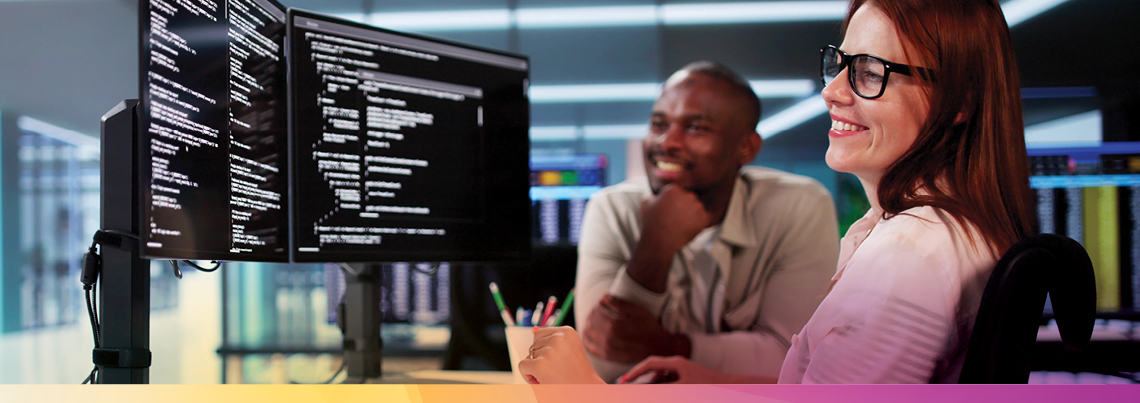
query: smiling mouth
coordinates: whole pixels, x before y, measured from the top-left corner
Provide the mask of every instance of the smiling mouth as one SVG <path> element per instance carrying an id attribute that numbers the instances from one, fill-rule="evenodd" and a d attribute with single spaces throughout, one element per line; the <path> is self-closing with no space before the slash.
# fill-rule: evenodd
<path id="1" fill-rule="evenodd" d="M 868 130 L 868 128 L 866 127 L 839 121 L 833 119 L 832 121 L 831 128 L 835 130 L 848 131 L 857 131 Z"/>
<path id="2" fill-rule="evenodd" d="M 663 172 L 680 172 L 684 167 L 680 164 L 662 161 L 655 161 L 655 167 L 659 170 Z"/>

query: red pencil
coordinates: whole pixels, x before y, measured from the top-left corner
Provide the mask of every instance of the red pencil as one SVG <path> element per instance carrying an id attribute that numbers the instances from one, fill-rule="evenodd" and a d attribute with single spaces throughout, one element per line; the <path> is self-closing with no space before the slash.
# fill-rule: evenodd
<path id="1" fill-rule="evenodd" d="M 543 315 L 540 320 L 536 325 L 540 326 L 544 325 L 552 314 L 554 310 L 554 306 L 558 299 L 554 296 L 549 296 Z"/>

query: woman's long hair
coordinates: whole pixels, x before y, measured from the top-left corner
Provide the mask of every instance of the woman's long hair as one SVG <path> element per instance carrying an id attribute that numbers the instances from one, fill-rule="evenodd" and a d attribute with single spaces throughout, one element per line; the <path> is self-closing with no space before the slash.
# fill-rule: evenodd
<path id="1" fill-rule="evenodd" d="M 885 13 L 896 26 L 910 61 L 934 70 L 927 90 L 931 108 L 929 116 L 910 149 L 888 168 L 878 187 L 878 198 L 886 219 L 917 206 L 931 206 L 944 210 L 962 224 L 966 221 L 976 226 L 993 252 L 999 255 L 1033 231 L 1032 197 L 1029 181 L 1018 73 L 1007 24 L 997 0 L 853 0 L 844 25 L 844 33 L 853 13 L 865 3 L 871 3 Z"/>

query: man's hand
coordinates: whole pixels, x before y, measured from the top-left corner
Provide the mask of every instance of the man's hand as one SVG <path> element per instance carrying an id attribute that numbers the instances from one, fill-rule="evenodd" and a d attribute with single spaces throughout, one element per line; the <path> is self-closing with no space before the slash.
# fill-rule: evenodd
<path id="1" fill-rule="evenodd" d="M 641 207 L 642 226 L 640 239 L 627 266 L 626 273 L 635 281 L 652 292 L 661 293 L 665 291 L 669 267 L 676 252 L 689 242 L 704 229 L 714 224 L 714 219 L 694 193 L 674 185 L 666 185 L 657 196 L 643 201 Z"/>
<path id="2" fill-rule="evenodd" d="M 769 377 L 727 374 L 700 365 L 682 357 L 666 357 L 652 356 L 643 361 L 619 378 L 618 383 L 667 383 L 690 384 L 741 384 L 764 383 L 776 383 L 777 379 Z"/>
<path id="3" fill-rule="evenodd" d="M 643 201 L 641 207 L 642 229 L 640 243 L 645 243 L 664 250 L 670 256 L 680 249 L 704 229 L 714 224 L 712 216 L 694 193 L 677 186 L 665 185 L 658 196 Z"/>
<path id="4" fill-rule="evenodd" d="M 638 305 L 606 294 L 589 315 L 582 334 L 583 344 L 586 350 L 598 357 L 612 361 L 627 363 L 638 362 L 652 355 L 670 356 L 675 355 L 686 356 L 690 354 L 691 345 L 687 336 L 670 334 L 664 329 L 648 310 Z"/>

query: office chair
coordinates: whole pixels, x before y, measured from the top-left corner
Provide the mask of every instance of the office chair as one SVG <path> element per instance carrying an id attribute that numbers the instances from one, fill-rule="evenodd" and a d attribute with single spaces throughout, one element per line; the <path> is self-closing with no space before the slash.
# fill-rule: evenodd
<path id="1" fill-rule="evenodd" d="M 1096 306 L 1096 292 L 1093 268 L 1087 253 L 1080 244 L 1066 237 L 1050 234 L 1040 234 L 1028 238 L 1011 247 L 996 265 L 987 283 L 977 316 L 959 383 L 1027 383 L 1046 296 L 1050 295 L 1055 318 L 1063 341 L 1067 348 L 1081 350 L 1091 338 Z"/>

